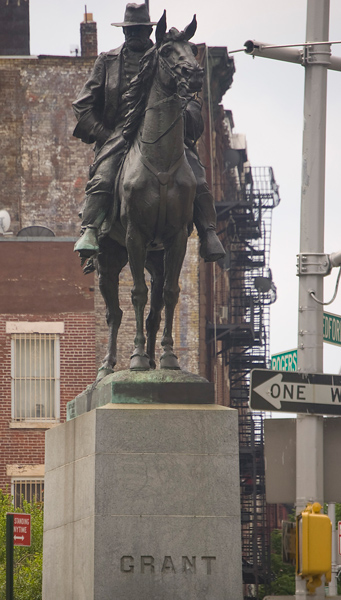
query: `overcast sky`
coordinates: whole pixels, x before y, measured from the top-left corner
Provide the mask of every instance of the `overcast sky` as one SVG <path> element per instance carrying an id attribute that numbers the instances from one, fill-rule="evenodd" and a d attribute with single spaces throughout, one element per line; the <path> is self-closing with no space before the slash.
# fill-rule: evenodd
<path id="1" fill-rule="evenodd" d="M 271 353 L 280 352 L 297 347 L 298 279 L 296 275 L 296 255 L 299 250 L 299 229 L 303 114 L 304 68 L 298 65 L 248 56 L 243 53 L 233 54 L 236 68 L 233 85 L 223 99 L 224 107 L 233 111 L 235 133 L 246 134 L 249 160 L 252 166 L 272 166 L 280 191 L 281 203 L 273 212 L 271 265 L 278 292 L 278 299 L 271 309 Z M 227 46 L 229 51 L 241 48 L 248 39 L 277 44 L 305 42 L 306 14 L 306 0 L 227 0 L 223 3 L 219 0 L 150 0 L 151 19 L 156 22 L 166 8 L 168 25 L 183 29 L 197 13 L 198 28 L 194 41 L 212 46 Z M 30 0 L 31 30 L 31 54 L 50 54 L 69 55 L 72 47 L 79 46 L 79 27 L 86 6 L 83 0 Z M 328 253 L 341 250 L 340 221 L 340 155 L 341 121 L 340 116 L 341 72 L 330 72 L 328 78 L 325 249 Z M 87 9 L 97 23 L 99 52 L 117 47 L 123 40 L 122 30 L 109 24 L 122 21 L 126 4 L 125 0 L 87 0 Z M 341 363 L 341 349 L 325 344 L 324 372 L 338 373 Z M 331 0 L 330 40 L 340 40 L 341 4 L 340 0 Z M 325 300 L 329 300 L 333 293 L 337 272 L 334 268 L 332 275 L 325 279 Z M 341 315 L 341 290 L 335 302 L 324 310 Z M 341 45 L 333 45 L 332 53 L 341 57 Z"/>

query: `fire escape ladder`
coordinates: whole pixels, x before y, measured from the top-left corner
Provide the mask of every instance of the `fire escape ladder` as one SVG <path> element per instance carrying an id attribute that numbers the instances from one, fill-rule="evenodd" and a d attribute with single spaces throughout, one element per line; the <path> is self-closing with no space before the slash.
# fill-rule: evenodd
<path id="1" fill-rule="evenodd" d="M 250 373 L 253 368 L 268 368 L 270 356 L 269 351 L 270 305 L 276 300 L 276 290 L 269 265 L 270 253 L 272 209 L 279 204 L 278 188 L 271 168 L 251 168 L 238 201 L 217 203 L 217 219 L 228 242 L 227 247 L 229 278 L 229 297 L 226 302 L 225 319 L 207 325 L 207 341 L 213 350 L 218 348 L 229 368 L 230 405 L 238 410 L 239 420 L 242 549 L 244 598 L 257 598 L 259 584 L 270 584 L 269 549 L 270 542 L 266 514 L 264 456 L 263 414 L 251 412 L 248 405 Z"/>

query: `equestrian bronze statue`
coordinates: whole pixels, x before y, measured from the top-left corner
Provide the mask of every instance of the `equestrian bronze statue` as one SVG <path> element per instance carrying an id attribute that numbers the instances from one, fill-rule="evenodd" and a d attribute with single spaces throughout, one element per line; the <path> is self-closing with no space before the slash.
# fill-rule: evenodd
<path id="1" fill-rule="evenodd" d="M 195 58 L 196 48 L 190 41 L 196 30 L 196 18 L 181 32 L 174 28 L 167 32 L 165 11 L 156 28 L 156 44 L 152 45 L 149 38 L 152 27 L 146 5 L 127 4 L 125 22 L 114 25 L 123 26 L 126 42 L 120 49 L 99 56 L 91 76 L 74 105 L 78 123 L 74 134 L 87 143 L 96 142 L 95 161 L 91 168 L 82 217 L 82 234 L 75 247 L 85 265 L 85 272 L 97 266 L 100 289 L 106 304 L 109 333 L 108 350 L 99 374 L 100 378 L 111 372 L 116 362 L 117 335 L 122 315 L 118 298 L 119 274 L 128 261 L 133 278 L 132 299 L 136 321 L 135 347 L 130 364 L 131 370 L 147 370 L 155 367 L 155 342 L 161 319 L 161 310 L 165 309 L 165 323 L 161 343 L 163 350 L 160 362 L 161 369 L 179 369 L 179 363 L 174 353 L 172 333 L 174 312 L 179 296 L 179 278 L 193 221 L 197 227 L 201 244 L 200 254 L 207 260 L 216 260 L 225 254 L 215 231 L 216 222 L 212 195 L 208 188 L 204 172 L 195 150 L 195 142 L 202 132 L 202 122 L 197 94 L 202 88 L 203 72 Z M 113 76 L 116 68 L 119 79 L 115 119 L 110 125 L 110 104 L 106 95 L 114 93 Z M 151 274 L 151 292 L 150 311 L 146 322 L 147 346 L 144 331 L 144 313 L 147 300 L 147 288 L 144 275 L 145 267 Z M 138 58 L 138 73 L 127 82 L 135 67 Z M 103 116 L 99 121 L 99 106 Z"/>

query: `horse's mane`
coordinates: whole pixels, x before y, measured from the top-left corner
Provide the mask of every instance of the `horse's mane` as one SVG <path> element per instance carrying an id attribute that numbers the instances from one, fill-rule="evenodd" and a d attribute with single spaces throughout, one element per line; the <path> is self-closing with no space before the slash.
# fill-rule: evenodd
<path id="1" fill-rule="evenodd" d="M 126 95 L 126 99 L 128 104 L 128 111 L 126 117 L 126 121 L 123 130 L 123 136 L 128 141 L 132 141 L 142 120 L 148 97 L 155 72 L 157 61 L 157 47 L 154 46 L 146 52 L 140 62 L 140 71 L 131 81 Z"/>
<path id="2" fill-rule="evenodd" d="M 140 62 L 140 71 L 131 81 L 126 96 L 128 107 L 125 124 L 123 128 L 123 136 L 129 142 L 133 141 L 143 117 L 156 68 L 158 56 L 157 51 L 161 44 L 155 45 L 145 53 Z M 171 28 L 163 37 L 162 44 L 171 41 L 178 41 L 187 40 L 186 35 L 184 31 L 179 32 L 176 28 Z"/>

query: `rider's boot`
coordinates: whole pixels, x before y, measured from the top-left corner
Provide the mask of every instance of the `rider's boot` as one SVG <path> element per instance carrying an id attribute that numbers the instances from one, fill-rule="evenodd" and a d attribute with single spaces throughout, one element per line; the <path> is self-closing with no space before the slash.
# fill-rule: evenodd
<path id="1" fill-rule="evenodd" d="M 87 225 L 89 226 L 82 227 L 81 234 L 74 247 L 74 251 L 77 251 L 82 258 L 89 258 L 94 255 L 98 253 L 99 249 L 97 234 L 98 228 L 91 225 Z"/>
<path id="2" fill-rule="evenodd" d="M 216 233 L 216 214 L 214 204 L 214 200 L 207 183 L 198 185 L 194 205 L 194 222 L 199 234 L 200 244 L 200 256 L 207 262 L 214 262 L 224 257 L 226 253 Z"/>
<path id="3" fill-rule="evenodd" d="M 82 259 L 86 259 L 96 255 L 99 251 L 98 232 L 107 215 L 110 203 L 111 195 L 107 193 L 98 193 L 96 194 L 92 194 L 86 197 L 85 205 L 83 211 L 82 217 L 81 234 L 74 247 L 74 251 L 77 251 Z"/>

